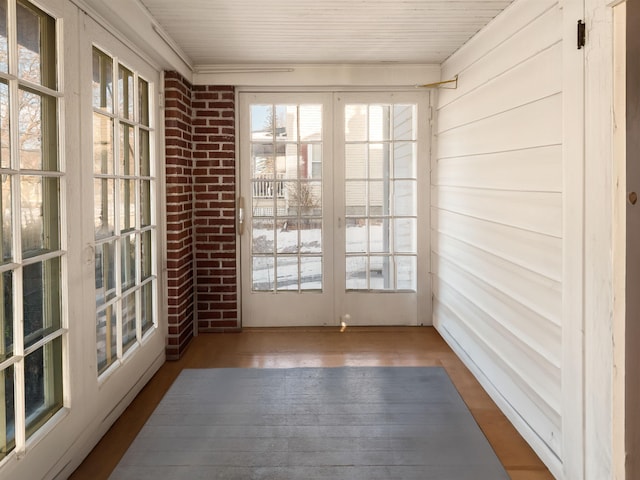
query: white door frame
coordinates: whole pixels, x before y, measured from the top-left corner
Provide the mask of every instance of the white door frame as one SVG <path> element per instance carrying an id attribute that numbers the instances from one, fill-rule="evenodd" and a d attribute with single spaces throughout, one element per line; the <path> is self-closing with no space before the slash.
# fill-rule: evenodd
<path id="1" fill-rule="evenodd" d="M 294 103 L 296 94 L 325 94 L 333 97 L 330 102 L 331 108 L 325 122 L 329 121 L 331 137 L 335 131 L 332 120 L 338 117 L 335 108 L 338 95 L 367 94 L 374 104 L 375 94 L 402 96 L 406 99 L 409 95 L 413 96 L 413 101 L 420 104 L 418 121 L 423 129 L 418 168 L 423 170 L 418 187 L 418 213 L 421 219 L 418 226 L 419 234 L 418 281 L 423 292 L 416 301 L 417 325 L 430 325 L 432 321 L 431 310 L 431 284 L 429 250 L 429 224 L 430 200 L 429 196 L 430 174 L 430 166 L 429 145 L 431 137 L 431 128 L 429 116 L 430 100 L 428 90 L 418 91 L 414 89 L 357 88 L 336 90 L 328 88 L 311 89 L 307 88 L 257 88 L 247 87 L 236 89 L 236 123 L 239 129 L 237 140 L 238 161 L 236 165 L 236 183 L 238 187 L 238 201 L 247 191 L 246 179 L 243 179 L 243 168 L 247 168 L 243 161 L 249 137 L 247 133 L 243 131 L 241 117 L 248 108 L 246 102 L 247 94 L 273 95 L 273 98 L 284 98 L 281 94 L 290 94 Z M 241 326 L 280 326 L 275 303 L 254 313 L 246 307 L 245 296 L 251 293 L 243 292 L 243 284 L 250 272 L 247 264 L 248 258 L 242 258 L 241 252 L 251 243 L 246 233 L 238 238 L 237 262 L 240 279 L 238 283 L 238 294 Z M 332 293 L 331 306 L 333 314 L 330 320 L 321 322 L 313 315 L 299 317 L 300 325 L 338 325 L 341 319 L 341 315 L 334 305 L 334 300 L 332 279 L 325 279 L 325 290 Z M 332 228 L 337 226 L 337 213 L 333 211 L 333 203 L 329 202 L 330 216 L 326 221 L 335 222 Z M 325 171 L 323 178 L 331 178 L 330 184 L 334 184 L 335 172 Z M 248 316 L 254 316 L 258 313 L 262 318 L 261 322 L 247 321 Z M 386 318 L 403 318 L 392 311 L 387 313 Z M 331 153 L 336 158 L 337 143 L 333 142 Z M 334 160 L 327 155 L 325 159 L 325 167 Z M 334 235 L 333 244 L 340 245 L 338 237 Z M 325 195 L 323 208 L 328 208 Z M 395 324 L 407 324 L 405 320 Z M 243 209 L 251 208 L 247 203 Z M 386 305 L 384 300 L 379 305 Z M 336 247 L 335 251 L 341 250 Z"/>

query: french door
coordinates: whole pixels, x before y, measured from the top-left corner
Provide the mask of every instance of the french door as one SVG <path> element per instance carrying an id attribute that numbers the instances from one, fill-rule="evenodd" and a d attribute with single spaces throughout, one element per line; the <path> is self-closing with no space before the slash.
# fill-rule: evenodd
<path id="1" fill-rule="evenodd" d="M 428 149 L 429 125 L 427 117 L 428 97 L 426 93 L 243 93 L 240 97 L 240 181 L 239 214 L 242 317 L 243 326 L 359 325 L 414 325 L 428 322 L 430 318 L 430 293 L 428 261 Z"/>

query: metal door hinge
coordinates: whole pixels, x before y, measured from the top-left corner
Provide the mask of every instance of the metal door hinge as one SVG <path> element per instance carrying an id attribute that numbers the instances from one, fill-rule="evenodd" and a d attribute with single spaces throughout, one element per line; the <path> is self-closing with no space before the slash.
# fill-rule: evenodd
<path id="1" fill-rule="evenodd" d="M 585 46 L 586 42 L 586 26 L 583 20 L 578 20 L 577 23 L 577 49 L 581 49 Z"/>

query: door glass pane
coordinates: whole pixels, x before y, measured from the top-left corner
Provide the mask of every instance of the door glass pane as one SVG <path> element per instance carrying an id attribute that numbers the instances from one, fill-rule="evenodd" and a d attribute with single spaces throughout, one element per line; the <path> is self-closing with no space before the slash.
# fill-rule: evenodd
<path id="1" fill-rule="evenodd" d="M 393 139 L 397 141 L 402 140 L 409 140 L 411 141 L 416 140 L 416 126 L 417 122 L 416 107 L 415 105 L 393 105 Z"/>
<path id="2" fill-rule="evenodd" d="M 346 218 L 346 253 L 366 253 L 368 245 L 367 238 L 367 232 L 368 220 L 361 218 Z"/>
<path id="3" fill-rule="evenodd" d="M 258 257 L 254 256 L 252 262 L 252 287 L 253 291 L 273 291 L 275 286 L 275 270 L 274 257 Z"/>
<path id="4" fill-rule="evenodd" d="M 361 256 L 346 256 L 346 290 L 361 290 L 368 288 L 367 276 L 367 257 Z"/>
<path id="5" fill-rule="evenodd" d="M 147 180 L 142 180 L 139 182 L 140 186 L 140 215 L 141 227 L 149 226 L 152 224 L 151 211 L 151 182 Z"/>
<path id="6" fill-rule="evenodd" d="M 120 231 L 126 231 L 135 228 L 135 180 L 124 179 L 120 181 Z"/>
<path id="7" fill-rule="evenodd" d="M 415 271 L 409 270 L 416 266 L 417 244 L 417 180 L 416 105 L 345 105 L 345 167 L 346 264 L 347 290 L 406 290 L 415 284 Z M 355 124 L 368 133 L 365 139 L 360 131 L 356 136 Z"/>
<path id="8" fill-rule="evenodd" d="M 258 254 L 268 254 L 274 252 L 274 236 L 275 232 L 273 219 L 258 219 L 254 218 L 252 224 L 252 252 Z"/>
<path id="9" fill-rule="evenodd" d="M 310 256 L 310 257 L 301 257 L 300 274 L 301 272 L 300 287 L 301 290 L 314 290 L 318 291 L 322 289 L 322 257 L 316 257 Z"/>
<path id="10" fill-rule="evenodd" d="M 300 253 L 304 254 L 313 253 L 322 253 L 322 218 L 306 218 L 299 221 L 300 247 Z"/>
<path id="11" fill-rule="evenodd" d="M 311 104 L 283 104 L 265 105 L 250 105 L 251 119 L 251 193 L 252 217 L 251 221 L 252 269 L 252 285 L 254 291 L 290 291 L 317 290 L 322 288 L 322 146 L 322 106 Z M 314 254 L 313 260 L 304 260 L 302 255 Z M 309 282 L 300 276 L 306 272 L 309 276 Z"/>
<path id="12" fill-rule="evenodd" d="M 297 291 L 299 288 L 299 262 L 298 257 L 286 256 L 277 256 L 277 290 L 292 290 Z"/>
<path id="13" fill-rule="evenodd" d="M 323 136 L 322 129 L 322 105 L 300 105 L 300 137 L 302 141 L 321 141 Z"/>

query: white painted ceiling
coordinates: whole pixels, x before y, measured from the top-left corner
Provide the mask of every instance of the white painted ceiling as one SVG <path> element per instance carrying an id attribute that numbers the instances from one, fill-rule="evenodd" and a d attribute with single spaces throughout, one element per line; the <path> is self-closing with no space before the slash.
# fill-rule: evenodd
<path id="1" fill-rule="evenodd" d="M 411 64 L 440 64 L 499 13 L 513 0 L 139 0 L 195 65 L 304 64 L 364 64 L 388 62 Z"/>

